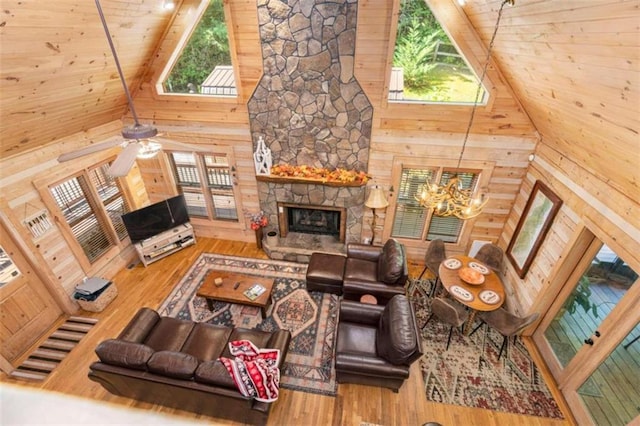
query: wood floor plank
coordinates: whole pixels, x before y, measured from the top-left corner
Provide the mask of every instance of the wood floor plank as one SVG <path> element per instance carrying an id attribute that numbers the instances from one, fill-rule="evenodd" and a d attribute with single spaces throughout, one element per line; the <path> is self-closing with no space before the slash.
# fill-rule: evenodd
<path id="1" fill-rule="evenodd" d="M 267 255 L 254 244 L 197 237 L 198 243 L 144 268 L 141 263 L 130 269 L 125 268 L 112 279 L 118 290 L 118 296 L 100 313 L 80 312 L 77 314 L 100 320 L 44 382 L 23 385 L 121 405 L 127 407 L 134 407 L 196 419 L 200 418 L 220 425 L 240 425 L 233 422 L 199 416 L 184 411 L 171 409 L 112 395 L 87 377 L 90 364 L 98 359 L 93 350 L 103 340 L 116 337 L 140 307 L 147 306 L 156 310 L 201 252 L 205 252 L 266 259 Z M 325 425 L 358 426 L 363 422 L 390 426 L 421 425 L 429 421 L 435 421 L 445 425 L 472 425 L 551 426 L 573 424 L 571 420 L 556 420 L 427 402 L 424 393 L 424 386 L 419 363 L 412 364 L 410 377 L 397 394 L 387 389 L 349 384 L 339 385 L 337 397 L 315 395 L 281 388 L 280 398 L 274 405 L 268 425 Z M 556 389 L 550 386 L 566 417 L 568 412 Z M 419 275 L 424 265 L 413 264 L 410 271 L 413 276 Z M 548 383 L 554 383 L 548 371 L 541 368 L 543 376 Z M 3 375 L 2 380 L 12 380 Z M 540 366 L 541 358 L 535 360 Z"/>

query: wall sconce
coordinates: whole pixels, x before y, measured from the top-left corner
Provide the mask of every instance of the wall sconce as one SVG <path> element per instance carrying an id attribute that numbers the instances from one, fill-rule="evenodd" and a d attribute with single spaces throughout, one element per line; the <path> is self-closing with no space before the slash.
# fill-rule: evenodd
<path id="1" fill-rule="evenodd" d="M 381 209 L 386 208 L 389 204 L 382 189 L 376 186 L 371 189 L 368 198 L 365 203 L 365 206 L 372 209 L 373 217 L 371 224 L 371 232 L 372 234 L 370 242 L 372 246 L 375 239 L 375 231 L 377 215 L 375 209 Z"/>

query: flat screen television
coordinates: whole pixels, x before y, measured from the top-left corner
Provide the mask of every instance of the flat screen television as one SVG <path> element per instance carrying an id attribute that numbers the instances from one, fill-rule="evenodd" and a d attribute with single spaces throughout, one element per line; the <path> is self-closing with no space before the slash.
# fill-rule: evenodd
<path id="1" fill-rule="evenodd" d="M 152 237 L 160 233 L 185 223 L 189 222 L 189 217 L 186 202 L 183 195 L 179 195 L 125 214 L 121 216 L 126 229 L 132 242 L 135 243 Z"/>

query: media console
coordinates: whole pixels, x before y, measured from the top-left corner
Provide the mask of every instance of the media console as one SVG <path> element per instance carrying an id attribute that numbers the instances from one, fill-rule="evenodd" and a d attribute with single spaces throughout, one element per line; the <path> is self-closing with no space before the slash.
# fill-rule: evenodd
<path id="1" fill-rule="evenodd" d="M 195 235 L 192 227 L 190 223 L 186 223 L 134 244 L 136 250 L 141 261 L 145 267 L 152 263 L 178 251 L 185 247 L 192 245 L 196 243 Z"/>

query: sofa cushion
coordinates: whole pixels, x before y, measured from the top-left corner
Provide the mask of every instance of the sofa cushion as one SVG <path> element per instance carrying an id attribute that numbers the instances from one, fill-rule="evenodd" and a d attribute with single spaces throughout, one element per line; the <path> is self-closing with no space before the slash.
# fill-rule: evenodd
<path id="1" fill-rule="evenodd" d="M 404 252 L 401 244 L 396 239 L 389 239 L 384 245 L 382 253 L 378 259 L 377 278 L 378 280 L 387 284 L 392 284 L 397 282 L 403 274 L 404 270 Z"/>
<path id="2" fill-rule="evenodd" d="M 266 348 L 271 337 L 273 333 L 258 330 L 239 328 L 235 328 L 229 337 L 229 341 L 248 340 L 252 342 L 258 349 Z M 225 349 L 223 350 L 222 357 L 229 358 L 233 359 L 234 357 L 231 353 L 228 345 L 225 345 Z"/>
<path id="3" fill-rule="evenodd" d="M 198 361 L 194 356 L 180 352 L 168 351 L 158 351 L 153 354 L 147 363 L 148 371 L 170 377 L 181 379 L 191 379 L 198 365 Z"/>
<path id="4" fill-rule="evenodd" d="M 196 370 L 194 377 L 196 382 L 233 389 L 238 389 L 232 377 L 222 362 L 216 359 L 217 360 L 212 360 L 201 363 Z"/>
<path id="5" fill-rule="evenodd" d="M 123 341 L 116 339 L 110 339 L 102 342 L 96 347 L 95 351 L 102 363 L 118 366 L 125 367 L 137 370 L 146 370 L 148 361 L 154 353 L 153 349 L 143 344 Z"/>
<path id="6" fill-rule="evenodd" d="M 232 330 L 231 328 L 218 325 L 214 325 L 205 323 L 196 324 L 183 346 L 181 352 L 189 354 L 195 357 L 200 361 L 205 361 L 214 360 L 218 358 L 227 345 L 228 340 Z"/>
<path id="7" fill-rule="evenodd" d="M 156 325 L 145 340 L 144 343 L 156 351 L 180 351 L 196 323 L 190 321 L 167 317 L 162 317 L 156 324 Z"/>
<path id="8" fill-rule="evenodd" d="M 385 307 L 378 324 L 378 334 L 376 345 L 378 355 L 393 364 L 399 365 L 402 364 L 409 365 L 413 359 L 419 344 L 414 321 L 414 317 L 407 297 L 403 295 L 397 295 L 392 298 Z"/>

